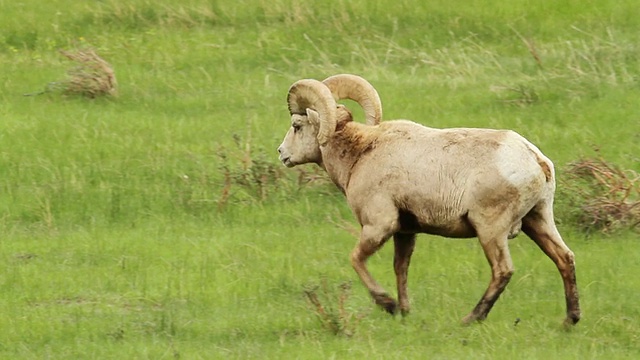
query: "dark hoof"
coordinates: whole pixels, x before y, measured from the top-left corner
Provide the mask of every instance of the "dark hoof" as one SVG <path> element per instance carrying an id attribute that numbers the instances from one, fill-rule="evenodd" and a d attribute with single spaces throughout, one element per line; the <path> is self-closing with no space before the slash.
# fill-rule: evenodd
<path id="1" fill-rule="evenodd" d="M 566 320 L 565 318 L 564 325 L 565 327 L 569 327 L 575 325 L 579 322 L 580 318 L 580 314 L 579 313 L 577 314 L 568 314 Z"/>
<path id="2" fill-rule="evenodd" d="M 386 311 L 386 312 L 394 316 L 396 315 L 398 308 L 397 304 L 392 300 L 379 305 Z"/>
<path id="3" fill-rule="evenodd" d="M 395 300 L 394 300 L 389 296 L 386 294 L 372 294 L 373 297 L 376 303 L 377 304 L 388 313 L 392 315 L 396 314 L 398 310 L 398 306 Z"/>

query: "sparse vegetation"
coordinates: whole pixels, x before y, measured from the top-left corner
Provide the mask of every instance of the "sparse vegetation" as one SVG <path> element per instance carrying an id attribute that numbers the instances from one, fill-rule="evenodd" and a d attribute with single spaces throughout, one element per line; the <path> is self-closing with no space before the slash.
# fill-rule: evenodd
<path id="1" fill-rule="evenodd" d="M 266 156 L 267 152 L 262 149 L 253 149 L 249 138 L 245 143 L 238 135 L 234 136 L 235 147 L 231 149 L 221 148 L 217 151 L 220 161 L 220 171 L 223 175 L 225 185 L 219 201 L 219 206 L 223 206 L 228 200 L 230 192 L 235 188 L 242 189 L 248 195 L 259 202 L 265 201 L 269 196 L 271 192 L 276 190 L 279 186 L 287 186 L 282 166 L 276 161 Z"/>
<path id="2" fill-rule="evenodd" d="M 351 310 L 347 308 L 347 302 L 350 296 L 351 286 L 351 282 L 344 282 L 335 288 L 330 288 L 325 279 L 320 285 L 310 286 L 304 293 L 312 310 L 323 328 L 335 335 L 341 335 L 349 337 L 354 335 L 357 326 L 359 322 L 367 313 L 355 313 Z"/>

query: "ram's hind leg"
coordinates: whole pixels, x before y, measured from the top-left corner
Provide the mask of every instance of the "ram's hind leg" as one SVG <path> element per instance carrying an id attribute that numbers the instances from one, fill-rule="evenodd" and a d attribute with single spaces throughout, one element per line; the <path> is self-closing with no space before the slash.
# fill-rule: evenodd
<path id="1" fill-rule="evenodd" d="M 396 276 L 399 307 L 402 315 L 404 316 L 408 314 L 410 310 L 410 305 L 407 290 L 407 284 L 408 270 L 410 263 L 411 256 L 415 246 L 416 234 L 403 234 L 397 233 L 393 235 L 395 248 L 394 263 L 394 269 Z"/>
<path id="2" fill-rule="evenodd" d="M 506 287 L 514 271 L 513 265 L 508 247 L 508 236 L 511 228 L 507 226 L 499 226 L 499 221 L 491 226 L 476 227 L 478 237 L 491 268 L 492 276 L 488 287 L 481 299 L 472 311 L 462 320 L 466 325 L 474 321 L 480 321 L 485 319 L 499 297 Z"/>
<path id="3" fill-rule="evenodd" d="M 522 229 L 555 263 L 562 277 L 564 285 L 567 316 L 565 322 L 568 325 L 574 325 L 579 321 L 581 312 L 580 313 L 579 299 L 576 280 L 574 254 L 565 244 L 556 228 L 553 218 L 553 213 L 550 201 L 538 205 L 525 216 Z"/>

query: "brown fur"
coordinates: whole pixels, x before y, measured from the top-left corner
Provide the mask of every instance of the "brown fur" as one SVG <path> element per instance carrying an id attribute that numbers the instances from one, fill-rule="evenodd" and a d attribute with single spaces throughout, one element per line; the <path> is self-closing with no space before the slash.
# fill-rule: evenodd
<path id="1" fill-rule="evenodd" d="M 548 163 L 542 159 L 536 154 L 538 160 L 538 164 L 539 164 L 545 176 L 546 181 L 549 182 L 552 180 L 552 171 Z"/>

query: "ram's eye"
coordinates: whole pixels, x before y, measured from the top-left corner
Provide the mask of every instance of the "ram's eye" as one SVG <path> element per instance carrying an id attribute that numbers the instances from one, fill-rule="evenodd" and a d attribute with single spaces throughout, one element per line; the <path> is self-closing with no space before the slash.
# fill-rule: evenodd
<path id="1" fill-rule="evenodd" d="M 293 124 L 292 126 L 294 130 L 294 132 L 298 132 L 301 128 L 300 124 Z"/>

